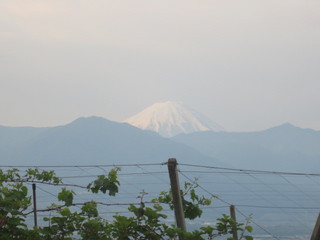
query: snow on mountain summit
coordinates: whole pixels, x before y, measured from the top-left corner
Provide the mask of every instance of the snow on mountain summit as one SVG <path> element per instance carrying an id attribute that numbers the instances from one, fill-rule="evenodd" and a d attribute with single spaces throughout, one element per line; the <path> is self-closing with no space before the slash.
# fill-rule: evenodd
<path id="1" fill-rule="evenodd" d="M 157 132 L 161 135 L 165 137 L 171 137 L 181 133 L 188 133 L 200 131 L 206 131 L 210 130 L 217 131 L 223 131 L 224 129 L 207 118 L 183 105 L 183 104 L 176 102 L 166 101 L 168 102 L 156 103 L 154 104 L 135 115 L 124 121 L 141 129 L 151 130 Z"/>

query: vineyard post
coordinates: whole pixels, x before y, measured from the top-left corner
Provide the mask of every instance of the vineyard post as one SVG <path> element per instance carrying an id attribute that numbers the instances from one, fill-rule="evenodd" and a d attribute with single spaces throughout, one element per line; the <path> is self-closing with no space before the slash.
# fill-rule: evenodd
<path id="1" fill-rule="evenodd" d="M 233 220 L 232 228 L 233 240 L 238 240 L 237 227 L 236 218 L 235 207 L 234 205 L 230 205 L 230 215 Z"/>
<path id="2" fill-rule="evenodd" d="M 174 210 L 176 221 L 177 227 L 185 231 L 186 231 L 186 227 L 185 223 L 184 212 L 183 208 L 182 201 L 181 193 L 179 185 L 179 180 L 177 168 L 177 160 L 174 158 L 170 158 L 168 161 L 168 169 L 171 187 L 173 200 Z"/>
<path id="3" fill-rule="evenodd" d="M 34 227 L 37 228 L 37 212 L 36 197 L 36 184 L 34 183 L 32 184 L 33 196 L 33 204 L 34 220 Z"/>
<path id="4" fill-rule="evenodd" d="M 319 240 L 320 238 L 320 214 L 319 214 L 314 228 L 311 238 L 311 240 Z"/>

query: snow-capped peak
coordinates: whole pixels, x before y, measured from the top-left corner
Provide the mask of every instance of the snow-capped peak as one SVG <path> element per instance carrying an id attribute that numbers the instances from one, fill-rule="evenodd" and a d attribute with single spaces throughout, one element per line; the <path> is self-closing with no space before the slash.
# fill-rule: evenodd
<path id="1" fill-rule="evenodd" d="M 217 131 L 223 131 L 224 129 L 207 118 L 183 105 L 183 104 L 176 102 L 166 101 L 168 102 L 156 103 L 154 104 L 135 115 L 124 121 L 141 129 L 145 129 L 154 131 L 165 137 L 171 137 L 181 133 L 188 133 L 200 131 L 206 131 L 210 130 Z"/>

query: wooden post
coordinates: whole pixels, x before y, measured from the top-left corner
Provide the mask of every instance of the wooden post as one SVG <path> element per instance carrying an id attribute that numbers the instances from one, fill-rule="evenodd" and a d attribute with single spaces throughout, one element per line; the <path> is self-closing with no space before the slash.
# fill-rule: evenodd
<path id="1" fill-rule="evenodd" d="M 2 217 L 1 219 L 0 217 L 0 231 L 1 229 L 7 222 L 7 220 L 10 218 L 6 215 L 8 214 L 4 214 Z"/>
<path id="2" fill-rule="evenodd" d="M 311 240 L 319 240 L 320 238 L 320 214 L 319 214 L 314 228 L 311 238 Z"/>
<path id="3" fill-rule="evenodd" d="M 33 204 L 34 220 L 34 227 L 37 228 L 37 212 L 36 197 L 36 184 L 34 183 L 32 184 L 33 196 Z"/>
<path id="4" fill-rule="evenodd" d="M 181 194 L 179 185 L 179 181 L 177 167 L 177 162 L 175 158 L 170 158 L 168 161 L 168 170 L 170 179 L 172 195 L 173 199 L 174 210 L 176 221 L 177 227 L 185 231 L 186 231 L 186 227 L 185 223 L 183 207 L 182 202 Z"/>
<path id="5" fill-rule="evenodd" d="M 234 223 L 232 227 L 233 240 L 238 240 L 237 227 L 236 216 L 235 211 L 235 207 L 234 205 L 230 205 L 230 215 L 234 222 Z"/>

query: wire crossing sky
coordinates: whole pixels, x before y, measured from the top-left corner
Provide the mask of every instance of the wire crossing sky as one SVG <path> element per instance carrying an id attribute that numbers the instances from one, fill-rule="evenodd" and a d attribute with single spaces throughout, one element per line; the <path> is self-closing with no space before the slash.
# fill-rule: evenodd
<path id="1" fill-rule="evenodd" d="M 320 14 L 320 2 L 315 0 L 213 1 L 206 0 L 198 1 L 149 1 L 145 0 L 103 1 L 32 0 L 28 1 L 12 1 L 0 0 L 0 113 L 0 125 L 15 126 L 53 126 L 66 124 L 79 117 L 95 115 L 118 121 L 124 120 L 156 102 L 180 101 L 212 119 L 229 131 L 253 131 L 265 129 L 288 122 L 298 126 L 320 130 L 320 114 L 318 110 L 320 82 Z"/>

